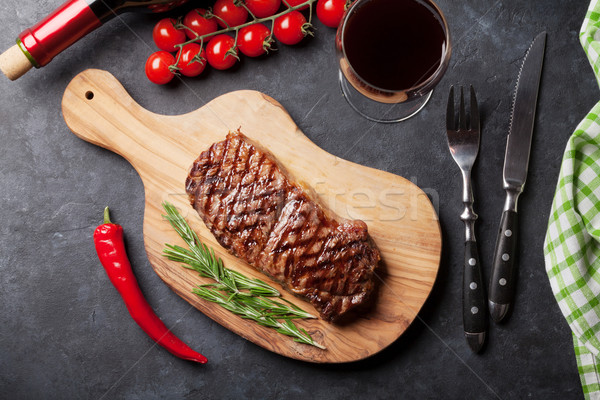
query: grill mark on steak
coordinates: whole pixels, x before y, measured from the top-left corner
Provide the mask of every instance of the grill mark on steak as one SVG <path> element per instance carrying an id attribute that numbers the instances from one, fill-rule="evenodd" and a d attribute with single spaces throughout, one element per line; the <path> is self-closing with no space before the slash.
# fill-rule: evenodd
<path id="1" fill-rule="evenodd" d="M 230 252 L 281 283 L 289 291 L 308 300 L 319 312 L 323 319 L 332 321 L 366 301 L 374 289 L 374 271 L 380 259 L 379 252 L 369 239 L 366 224 L 361 221 L 339 221 L 329 214 L 285 173 L 271 154 L 255 146 L 240 132 L 231 132 L 224 141 L 215 143 L 194 162 L 186 181 L 186 189 L 191 203 L 219 243 Z"/>

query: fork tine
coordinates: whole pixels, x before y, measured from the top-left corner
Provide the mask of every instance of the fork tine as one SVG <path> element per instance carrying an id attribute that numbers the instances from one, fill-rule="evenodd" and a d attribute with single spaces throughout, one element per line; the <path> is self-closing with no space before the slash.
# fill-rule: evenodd
<path id="1" fill-rule="evenodd" d="M 450 87 L 446 116 L 446 129 L 449 130 L 454 130 L 456 129 L 454 109 L 454 86 Z"/>
<path id="2" fill-rule="evenodd" d="M 460 92 L 460 99 L 459 120 L 459 129 L 462 130 L 466 130 L 467 128 L 467 124 L 465 112 L 464 96 L 463 92 L 463 88 L 461 85 Z"/>
<path id="3" fill-rule="evenodd" d="M 480 126 L 478 106 L 475 91 L 472 85 L 470 87 L 470 128 L 475 130 L 479 130 Z"/>

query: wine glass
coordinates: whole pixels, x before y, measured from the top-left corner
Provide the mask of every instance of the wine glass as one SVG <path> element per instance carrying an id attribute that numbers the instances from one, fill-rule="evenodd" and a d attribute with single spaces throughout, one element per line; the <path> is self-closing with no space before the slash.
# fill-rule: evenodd
<path id="1" fill-rule="evenodd" d="M 366 118 L 375 122 L 392 123 L 405 120 L 417 114 L 427 103 L 433 92 L 433 88 L 441 79 L 448 66 L 451 54 L 451 46 L 447 22 L 439 7 L 431 0 L 357 0 L 347 10 L 336 34 L 336 46 L 339 65 L 339 81 L 344 96 L 353 109 Z"/>

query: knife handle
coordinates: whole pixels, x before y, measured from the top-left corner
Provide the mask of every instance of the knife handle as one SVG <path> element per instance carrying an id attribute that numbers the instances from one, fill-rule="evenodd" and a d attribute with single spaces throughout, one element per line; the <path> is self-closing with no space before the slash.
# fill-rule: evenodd
<path id="1" fill-rule="evenodd" d="M 479 352 L 485 341 L 485 334 L 487 326 L 487 310 L 485 298 L 485 292 L 476 241 L 465 241 L 465 256 L 463 276 L 463 323 L 465 336 L 469 345 L 474 352 Z"/>
<path id="2" fill-rule="evenodd" d="M 507 210 L 503 212 L 498 233 L 493 261 L 491 278 L 489 288 L 489 299 L 490 315 L 495 322 L 499 322 L 504 319 L 507 314 L 513 300 L 516 275 L 515 272 L 515 262 L 517 245 L 517 213 L 512 210 Z"/>

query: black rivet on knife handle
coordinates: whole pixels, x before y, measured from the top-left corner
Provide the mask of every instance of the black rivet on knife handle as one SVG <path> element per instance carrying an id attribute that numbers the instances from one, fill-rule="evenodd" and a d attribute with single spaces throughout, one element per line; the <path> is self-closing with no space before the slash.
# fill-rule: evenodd
<path id="1" fill-rule="evenodd" d="M 493 261 L 491 278 L 489 288 L 489 298 L 490 314 L 493 320 L 497 322 L 501 321 L 506 315 L 513 302 L 516 276 L 516 262 L 515 264 L 517 245 L 517 213 L 511 210 L 507 210 L 503 212 L 497 238 Z"/>

